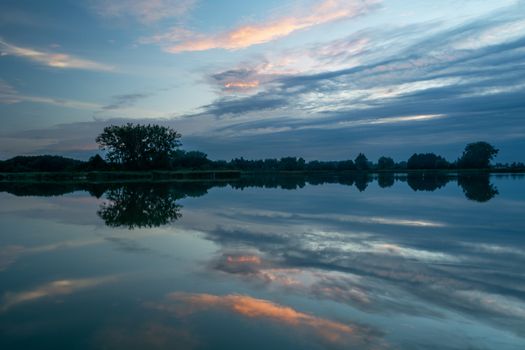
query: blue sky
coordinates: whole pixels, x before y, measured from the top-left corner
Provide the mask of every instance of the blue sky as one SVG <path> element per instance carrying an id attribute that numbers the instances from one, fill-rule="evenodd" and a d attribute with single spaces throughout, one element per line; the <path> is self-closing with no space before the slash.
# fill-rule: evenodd
<path id="1" fill-rule="evenodd" d="M 455 160 L 466 143 L 486 139 L 501 149 L 499 161 L 525 160 L 525 0 L 480 1 L 320 0 L 263 1 L 157 0 L 20 1 L 0 0 L 0 159 L 15 155 L 50 153 L 85 158 L 97 151 L 94 139 L 104 126 L 130 121 L 160 123 L 181 131 L 185 149 L 200 149 L 214 159 L 279 157 L 292 154 L 310 159 L 348 159 L 363 151 L 372 159 L 385 154 L 402 161 L 415 152 L 433 151 Z"/>

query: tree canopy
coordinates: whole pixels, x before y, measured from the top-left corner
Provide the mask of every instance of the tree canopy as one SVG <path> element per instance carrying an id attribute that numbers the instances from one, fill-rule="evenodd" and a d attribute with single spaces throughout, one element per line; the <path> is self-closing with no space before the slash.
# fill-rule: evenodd
<path id="1" fill-rule="evenodd" d="M 121 126 L 114 125 L 106 127 L 96 139 L 100 149 L 107 152 L 106 157 L 109 162 L 121 164 L 126 168 L 131 169 L 167 168 L 171 158 L 176 150 L 181 144 L 180 140 L 181 135 L 174 130 L 168 127 L 157 125 L 145 125 L 128 123 L 128 124 Z"/>
<path id="2" fill-rule="evenodd" d="M 486 142 L 475 142 L 467 145 L 461 157 L 459 158 L 458 163 L 458 168 L 475 168 L 473 169 L 490 168 L 490 161 L 498 154 L 499 150 L 494 147 L 490 144 Z"/>
<path id="3" fill-rule="evenodd" d="M 447 169 L 450 165 L 446 159 L 433 153 L 426 153 L 424 154 L 414 154 L 408 159 L 407 164 L 407 169 Z"/>
<path id="4" fill-rule="evenodd" d="M 360 154 L 355 158 L 354 162 L 357 169 L 358 170 L 367 170 L 370 168 L 367 157 L 362 153 L 358 153 Z"/>
<path id="5" fill-rule="evenodd" d="M 377 162 L 378 169 L 383 169 L 381 170 L 388 169 L 392 169 L 395 167 L 395 163 L 393 159 L 389 157 L 388 157 L 383 156 L 378 159 L 378 164 Z"/>

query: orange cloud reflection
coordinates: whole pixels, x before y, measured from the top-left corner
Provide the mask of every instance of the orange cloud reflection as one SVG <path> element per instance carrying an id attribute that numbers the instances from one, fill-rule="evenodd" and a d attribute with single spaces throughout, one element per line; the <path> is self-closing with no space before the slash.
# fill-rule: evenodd
<path id="1" fill-rule="evenodd" d="M 257 256 L 228 256 L 226 260 L 227 260 L 228 263 L 240 263 L 257 264 L 257 265 L 261 264 L 261 259 Z"/>
<path id="2" fill-rule="evenodd" d="M 354 329 L 346 324 L 318 317 L 298 311 L 290 307 L 280 305 L 266 300 L 258 299 L 242 295 L 232 295 L 220 296 L 208 294 L 174 293 L 167 296 L 171 300 L 185 305 L 180 309 L 160 308 L 175 311 L 184 311 L 180 315 L 213 309 L 221 309 L 233 312 L 249 318 L 265 319 L 269 321 L 276 322 L 292 327 L 314 331 L 317 335 L 330 342 L 337 342 L 354 333 Z"/>
<path id="3" fill-rule="evenodd" d="M 46 298 L 69 295 L 85 289 L 95 287 L 101 284 L 111 282 L 116 280 L 116 276 L 107 276 L 103 277 L 78 279 L 69 279 L 53 281 L 49 283 L 39 286 L 33 289 L 14 293 L 5 293 L 0 304 L 0 312 L 4 312 L 11 308 L 20 304 L 37 301 L 41 299 Z"/>

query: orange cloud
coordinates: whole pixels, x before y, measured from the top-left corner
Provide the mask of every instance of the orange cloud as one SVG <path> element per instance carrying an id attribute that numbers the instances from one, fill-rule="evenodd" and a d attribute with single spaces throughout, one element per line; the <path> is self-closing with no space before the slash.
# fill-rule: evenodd
<path id="1" fill-rule="evenodd" d="M 225 88 L 230 89 L 250 89 L 255 88 L 259 86 L 259 81 L 249 81 L 247 82 L 238 81 L 234 82 L 229 82 L 225 84 L 224 85 Z"/>
<path id="2" fill-rule="evenodd" d="M 142 40 L 145 42 L 156 42 L 164 44 L 167 40 L 166 51 L 173 53 L 192 51 L 203 51 L 213 49 L 219 49 L 236 50 L 272 41 L 288 35 L 296 31 L 331 22 L 338 20 L 350 18 L 366 13 L 372 6 L 378 4 L 378 0 L 325 0 L 307 11 L 308 15 L 302 15 L 283 17 L 267 22 L 243 25 L 225 32 L 215 35 L 208 35 L 190 32 L 180 28 L 173 28 L 171 32 Z"/>
<path id="3" fill-rule="evenodd" d="M 49 67 L 61 69 L 79 69 L 95 71 L 110 71 L 114 70 L 114 67 L 108 65 L 62 53 L 51 53 L 30 48 L 17 46 L 2 40 L 0 40 L 0 53 L 3 55 L 10 55 L 24 58 Z"/>
<path id="4" fill-rule="evenodd" d="M 258 299 L 242 295 L 232 295 L 220 296 L 208 294 L 174 293 L 167 296 L 171 300 L 183 304 L 184 311 L 179 315 L 189 314 L 210 309 L 224 309 L 241 315 L 250 318 L 264 319 L 269 321 L 276 322 L 295 328 L 305 328 L 313 331 L 324 339 L 333 342 L 337 342 L 354 333 L 354 329 L 348 325 L 338 322 L 329 320 L 300 312 L 290 307 L 280 305 L 266 300 Z M 158 309 L 174 311 L 181 311 L 181 309 L 167 307 L 157 306 Z"/>

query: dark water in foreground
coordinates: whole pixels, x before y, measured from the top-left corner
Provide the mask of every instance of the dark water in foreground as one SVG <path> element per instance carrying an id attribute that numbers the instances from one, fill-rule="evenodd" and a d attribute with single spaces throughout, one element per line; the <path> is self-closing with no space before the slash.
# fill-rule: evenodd
<path id="1" fill-rule="evenodd" d="M 430 349 L 525 349 L 525 178 L 514 176 L 464 176 L 460 178 L 431 175 L 370 178 L 281 178 L 265 177 L 230 184 L 220 183 L 101 185 L 0 184 L 0 349 Z"/>

